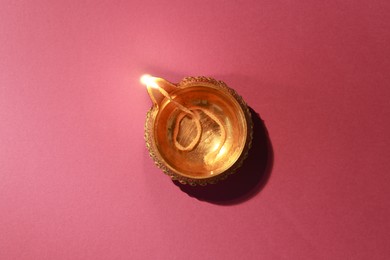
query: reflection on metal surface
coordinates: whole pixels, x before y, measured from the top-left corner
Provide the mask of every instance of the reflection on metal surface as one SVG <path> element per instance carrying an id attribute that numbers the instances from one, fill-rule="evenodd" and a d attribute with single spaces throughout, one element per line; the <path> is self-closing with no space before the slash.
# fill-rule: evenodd
<path id="1" fill-rule="evenodd" d="M 147 84 L 149 94 L 154 104 L 148 114 L 145 127 L 145 139 L 151 156 L 159 167 L 174 180 L 194 185 L 198 184 L 203 185 L 216 182 L 225 178 L 241 165 L 249 150 L 252 137 L 252 122 L 247 106 L 240 96 L 233 90 L 227 87 L 223 82 L 204 77 L 194 77 L 186 78 L 176 86 L 162 79 L 149 76 Z"/>

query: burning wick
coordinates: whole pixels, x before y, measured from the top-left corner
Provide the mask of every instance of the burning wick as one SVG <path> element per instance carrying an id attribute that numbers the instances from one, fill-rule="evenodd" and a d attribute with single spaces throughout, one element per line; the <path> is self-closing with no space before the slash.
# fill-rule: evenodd
<path id="1" fill-rule="evenodd" d="M 169 94 L 162 88 L 157 84 L 156 79 L 158 79 L 148 74 L 144 74 L 146 75 L 141 76 L 140 80 L 142 84 L 146 85 L 147 87 L 151 87 L 158 90 L 163 95 L 171 102 L 175 103 L 179 108 L 181 110 L 189 114 L 193 114 L 191 111 L 179 103 L 173 100 Z"/>
<path id="2" fill-rule="evenodd" d="M 201 111 L 217 123 L 220 129 L 221 133 L 221 141 L 212 154 L 216 154 L 214 158 L 218 155 L 222 148 L 226 140 L 226 131 L 221 121 L 213 114 L 203 107 L 197 106 L 191 106 L 187 108 L 173 99 L 166 90 L 159 86 L 157 82 L 157 78 L 149 75 L 143 75 L 140 79 L 141 83 L 149 87 L 156 89 L 171 102 L 177 106 L 181 111 L 177 117 L 173 133 L 173 138 L 175 147 L 179 150 L 184 151 L 192 151 L 199 143 L 201 138 L 202 130 L 200 119 L 200 115 L 198 111 Z M 185 117 L 189 117 L 195 125 L 197 129 L 197 134 L 190 144 L 184 147 L 177 141 L 177 137 L 179 132 L 181 122 Z"/>

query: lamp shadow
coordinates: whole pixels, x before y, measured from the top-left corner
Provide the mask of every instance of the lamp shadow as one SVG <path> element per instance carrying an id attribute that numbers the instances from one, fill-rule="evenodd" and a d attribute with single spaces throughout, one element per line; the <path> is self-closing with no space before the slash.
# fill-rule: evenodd
<path id="1" fill-rule="evenodd" d="M 196 186 L 184 185 L 176 181 L 173 181 L 182 191 L 199 200 L 221 205 L 232 205 L 241 203 L 248 200 L 260 192 L 265 186 L 269 180 L 273 165 L 273 151 L 271 142 L 267 130 L 263 121 L 257 113 L 251 108 L 249 108 L 252 116 L 253 124 L 253 135 L 252 146 L 246 159 L 241 167 L 233 174 L 226 179 L 216 184 L 212 184 L 204 186 Z"/>

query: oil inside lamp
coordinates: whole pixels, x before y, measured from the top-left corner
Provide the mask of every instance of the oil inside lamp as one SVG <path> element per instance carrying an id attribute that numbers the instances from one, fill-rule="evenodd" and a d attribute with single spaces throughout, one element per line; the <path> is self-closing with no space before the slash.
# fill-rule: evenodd
<path id="1" fill-rule="evenodd" d="M 141 83 L 146 85 L 148 93 L 153 103 L 152 109 L 148 112 L 145 128 L 145 139 L 151 156 L 157 165 L 161 169 L 173 179 L 184 183 L 204 185 L 210 183 L 214 183 L 225 178 L 241 165 L 246 156 L 249 149 L 252 137 L 252 124 L 249 111 L 245 103 L 235 91 L 227 87 L 223 82 L 204 77 L 189 77 L 177 84 L 172 84 L 164 79 L 144 74 L 140 79 Z"/>

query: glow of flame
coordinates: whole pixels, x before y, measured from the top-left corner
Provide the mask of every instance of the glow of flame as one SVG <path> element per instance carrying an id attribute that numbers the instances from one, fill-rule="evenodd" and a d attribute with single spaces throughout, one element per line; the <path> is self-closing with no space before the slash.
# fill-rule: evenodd
<path id="1" fill-rule="evenodd" d="M 158 89 L 159 87 L 156 81 L 157 78 L 152 76 L 148 74 L 145 74 L 141 76 L 140 81 L 143 85 L 149 86 L 153 88 Z"/>
<path id="2" fill-rule="evenodd" d="M 226 152 L 226 148 L 227 147 L 223 146 L 221 148 L 219 143 L 215 143 L 214 147 L 213 148 L 213 152 L 217 152 L 218 151 L 218 154 L 215 156 L 219 157 L 217 156 L 223 156 Z M 219 149 L 219 151 L 217 150 Z"/>
<path id="3" fill-rule="evenodd" d="M 226 152 L 227 150 L 225 146 L 223 146 L 220 151 L 219 150 L 218 156 L 223 156 Z"/>

